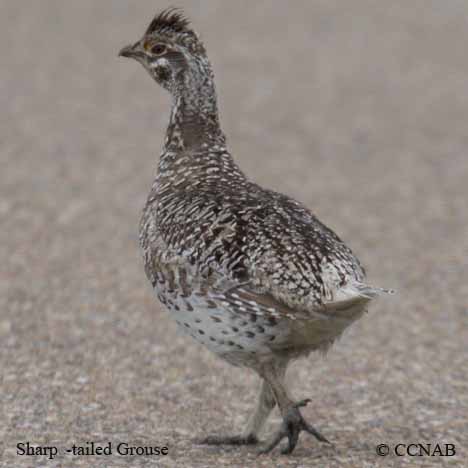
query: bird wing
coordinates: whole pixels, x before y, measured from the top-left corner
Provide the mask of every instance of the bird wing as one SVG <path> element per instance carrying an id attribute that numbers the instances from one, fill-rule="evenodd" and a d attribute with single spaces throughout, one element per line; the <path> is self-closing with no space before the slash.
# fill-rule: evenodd
<path id="1" fill-rule="evenodd" d="M 243 202 L 242 219 L 233 229 L 232 244 L 238 253 L 230 256 L 239 259 L 237 266 L 244 265 L 244 274 L 237 284 L 231 282 L 221 293 L 224 302 L 235 309 L 274 318 L 285 317 L 292 319 L 321 319 L 346 313 L 364 305 L 379 294 L 391 291 L 372 287 L 366 284 L 364 270 L 352 252 L 333 231 L 324 225 L 304 206 L 287 196 L 270 191 L 264 191 L 264 203 L 258 203 L 253 210 L 246 210 Z"/>
<path id="2" fill-rule="evenodd" d="M 371 287 L 366 285 L 356 285 L 347 291 L 343 290 L 340 297 L 330 301 L 303 308 L 294 308 L 279 299 L 275 298 L 270 292 L 258 292 L 252 284 L 243 284 L 215 293 L 212 297 L 229 310 L 244 314 L 251 314 L 273 320 L 285 318 L 292 320 L 322 320 L 335 319 L 341 317 L 346 319 L 350 311 L 360 310 L 375 297 L 386 293 L 393 294 L 392 290 Z"/>
<path id="3" fill-rule="evenodd" d="M 166 256 L 171 255 L 178 264 L 185 264 L 188 269 L 196 269 L 190 277 L 200 280 L 200 288 L 217 298 L 221 304 L 234 310 L 272 317 L 283 317 L 309 319 L 348 309 L 357 303 L 366 302 L 376 295 L 378 290 L 366 286 L 364 270 L 352 252 L 333 231 L 320 222 L 310 211 L 298 202 L 282 194 L 264 190 L 252 183 L 242 190 L 232 191 L 216 187 L 212 192 L 181 192 L 174 200 L 168 213 L 159 213 L 160 232 L 166 244 Z M 182 217 L 177 214 L 187 212 L 195 215 Z"/>

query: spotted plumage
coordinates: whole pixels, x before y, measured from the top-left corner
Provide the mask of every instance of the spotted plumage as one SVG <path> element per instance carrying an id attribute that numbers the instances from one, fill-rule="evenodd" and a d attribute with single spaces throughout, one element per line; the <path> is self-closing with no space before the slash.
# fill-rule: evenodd
<path id="1" fill-rule="evenodd" d="M 366 285 L 364 270 L 355 256 L 336 234 L 317 219 L 305 206 L 291 198 L 255 184 L 239 168 L 230 154 L 219 122 L 213 74 L 203 44 L 179 10 L 169 9 L 156 16 L 140 41 L 123 49 L 121 55 L 137 59 L 156 81 L 172 94 L 172 110 L 156 179 L 153 184 L 141 219 L 140 238 L 146 273 L 158 297 L 182 330 L 215 353 L 233 364 L 253 368 L 264 381 L 259 404 L 243 436 L 207 440 L 228 443 L 250 443 L 257 440 L 257 435 L 273 406 L 278 403 L 285 422 L 270 449 L 285 435 L 289 438 L 288 452 L 293 450 L 300 430 L 306 430 L 321 440 L 326 440 L 301 418 L 298 408 L 304 402 L 294 403 L 285 391 L 284 374 L 289 361 L 315 350 L 326 350 L 350 324 L 361 316 L 370 301 L 380 291 Z"/>

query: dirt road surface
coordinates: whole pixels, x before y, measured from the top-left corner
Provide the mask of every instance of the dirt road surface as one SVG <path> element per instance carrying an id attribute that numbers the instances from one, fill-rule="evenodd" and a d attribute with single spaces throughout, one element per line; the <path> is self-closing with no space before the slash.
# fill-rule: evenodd
<path id="1" fill-rule="evenodd" d="M 0 397 L 1 465 L 7 467 L 233 466 L 296 467 L 465 466 L 468 455 L 468 58 L 468 3 L 464 1 L 332 1 L 179 2 L 204 39 L 216 73 L 222 123 L 237 161 L 254 180 L 300 199 L 346 240 L 366 265 L 372 285 L 396 288 L 398 295 L 379 301 L 324 358 L 314 357 L 296 364 L 287 377 L 296 396 L 314 400 L 302 413 L 335 444 L 331 449 L 302 434 L 293 456 L 256 456 L 253 448 L 202 447 L 192 442 L 197 436 L 240 431 L 254 403 L 258 381 L 249 371 L 232 368 L 176 331 L 176 325 L 156 301 L 143 273 L 137 237 L 139 216 L 153 177 L 169 113 L 170 97 L 151 80 L 139 65 L 116 56 L 121 46 L 138 39 L 154 13 L 169 4 L 155 1 L 5 1 L 0 2 L 0 102 L 2 124 L 0 128 Z M 456 444 L 456 456 L 377 456 L 375 446 L 386 443 L 392 448 L 397 444 Z M 134 445 L 168 445 L 167 457 L 117 455 L 118 442 Z M 64 450 L 90 441 L 114 447 L 111 456 L 74 456 Z M 53 459 L 17 455 L 17 444 L 29 442 L 37 446 L 57 446 L 60 453 Z M 271 433 L 280 422 L 277 412 L 267 428 Z"/>

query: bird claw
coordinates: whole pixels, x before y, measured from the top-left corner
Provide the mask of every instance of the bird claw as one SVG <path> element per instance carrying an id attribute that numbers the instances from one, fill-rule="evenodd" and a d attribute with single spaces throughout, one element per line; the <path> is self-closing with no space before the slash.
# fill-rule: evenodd
<path id="1" fill-rule="evenodd" d="M 243 436 L 245 435 L 224 436 L 212 435 L 196 441 L 199 445 L 253 445 L 258 444 L 258 440 L 255 435 L 251 435 Z"/>
<path id="2" fill-rule="evenodd" d="M 311 425 L 304 420 L 298 408 L 305 406 L 312 400 L 309 399 L 305 399 L 294 404 L 288 411 L 284 417 L 280 429 L 272 439 L 269 444 L 258 452 L 259 455 L 268 453 L 276 447 L 283 438 L 288 437 L 288 445 L 280 452 L 283 454 L 290 454 L 294 449 L 297 444 L 300 432 L 303 431 L 307 432 L 317 438 L 319 441 L 330 444 L 331 443 Z"/>

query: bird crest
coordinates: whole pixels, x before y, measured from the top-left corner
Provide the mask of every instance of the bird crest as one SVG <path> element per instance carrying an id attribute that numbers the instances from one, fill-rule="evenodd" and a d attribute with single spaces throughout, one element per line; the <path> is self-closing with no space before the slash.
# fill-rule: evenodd
<path id="1" fill-rule="evenodd" d="M 171 7 L 164 10 L 155 16 L 146 30 L 146 34 L 151 34 L 156 32 L 161 33 L 176 33 L 189 32 L 190 21 L 185 16 L 182 10 L 178 8 Z"/>

